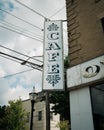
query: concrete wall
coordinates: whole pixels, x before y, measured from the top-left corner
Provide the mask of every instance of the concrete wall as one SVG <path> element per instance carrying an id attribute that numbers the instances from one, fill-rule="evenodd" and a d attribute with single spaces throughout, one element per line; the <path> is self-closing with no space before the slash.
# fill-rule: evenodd
<path id="1" fill-rule="evenodd" d="M 70 102 L 71 118 L 71 127 L 72 129 L 70 130 L 94 130 L 93 125 L 92 111 L 91 104 L 90 96 L 89 87 L 85 87 L 87 88 L 83 88 L 71 91 L 70 94 Z"/>
<path id="2" fill-rule="evenodd" d="M 43 101 L 37 100 L 34 106 L 35 112 L 34 110 L 33 119 L 33 129 L 36 130 L 46 130 L 46 101 Z M 56 127 L 56 126 L 60 120 L 60 116 L 58 115 L 53 114 L 53 118 L 54 119 L 50 120 L 50 130 L 58 130 L 60 129 Z M 31 113 L 31 102 L 28 98 L 28 100 L 23 101 L 23 108 L 26 112 Z M 38 120 L 38 112 L 41 111 L 42 111 L 42 120 Z M 29 129 L 30 125 L 30 121 L 28 120 L 27 124 L 25 125 L 27 125 L 27 129 Z"/>
<path id="3" fill-rule="evenodd" d="M 45 119 L 46 121 L 46 116 L 45 105 L 45 101 L 40 102 L 40 101 L 36 103 L 35 106 L 34 119 L 33 123 L 34 122 L 33 126 L 34 124 L 34 129 L 37 130 L 45 130 L 46 128 Z M 42 113 L 42 120 L 38 120 L 38 112 L 41 111 Z"/>

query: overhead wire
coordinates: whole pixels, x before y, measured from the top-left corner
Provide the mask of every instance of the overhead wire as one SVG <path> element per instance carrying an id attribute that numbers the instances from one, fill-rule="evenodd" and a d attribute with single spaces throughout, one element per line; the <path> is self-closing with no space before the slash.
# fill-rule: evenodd
<path id="1" fill-rule="evenodd" d="M 16 53 L 26 57 L 29 58 L 34 59 L 32 60 L 38 61 L 42 63 L 43 63 L 43 61 L 33 58 L 36 57 L 43 57 L 41 56 L 35 56 L 31 57 L 27 55 L 17 51 L 9 48 L 2 45 L 0 45 L 0 47 L 4 48 L 8 50 Z M 0 43 L 1 43 L 1 42 L 0 41 Z"/>
<path id="2" fill-rule="evenodd" d="M 13 0 L 15 1 L 26 8 L 37 14 L 45 19 L 49 19 L 40 13 L 36 11 L 28 6 L 17 0 Z"/>
<path id="3" fill-rule="evenodd" d="M 0 8 L 0 10 L 16 18 L 26 23 L 27 24 L 31 25 L 31 26 L 36 28 L 42 31 L 42 29 L 40 27 L 36 26 L 29 22 L 21 18 L 14 15 L 7 11 Z"/>
<path id="4" fill-rule="evenodd" d="M 14 0 L 17 2 L 23 6 L 24 6 L 37 14 L 46 19 L 48 19 L 54 16 L 61 11 L 64 7 L 63 7 L 60 9 L 55 13 L 48 18 L 47 18 L 41 14 L 27 6 L 17 0 Z M 20 20 L 21 20 L 26 23 L 29 24 L 34 27 L 41 30 L 42 32 L 42 29 L 37 26 L 34 25 L 16 16 L 6 11 L 2 10 L 3 11 L 7 13 L 12 16 L 14 16 L 14 17 L 19 19 Z M 27 70 L 19 72 L 12 74 L 2 77 L 0 77 L 0 79 L 3 78 L 5 78 L 19 74 L 29 71 L 34 70 L 32 69 L 28 70 Z M 19 54 L 21 54 L 25 56 L 30 57 L 14 50 L 8 48 L 10 50 L 11 50 Z M 12 59 L 12 61 L 15 61 L 15 60 Z M 3 48 L 5 48 L 8 49 L 6 47 Z M 31 66 L 32 68 L 34 67 L 32 66 Z M 10 30 L 12 31 L 11 28 Z M 1 56 L 4 57 L 5 57 L 5 56 Z M 33 59 L 32 56 L 31 58 Z M 20 32 L 19 34 L 21 34 Z M 36 58 L 35 60 L 37 60 Z M 20 63 L 19 61 L 18 63 Z M 1 9 L 0 8 L 0 10 L 1 10 Z M 5 28 L 5 27 L 4 26 L 4 28 Z M 15 31 L 14 30 L 14 32 L 15 32 Z M 16 31 L 16 33 L 17 33 L 17 32 Z M 35 38 L 35 40 L 36 40 L 36 39 Z M 1 45 L 0 44 L 0 46 L 1 46 Z M 2 45 L 2 47 L 3 47 L 3 46 Z M 8 58 L 8 59 L 9 59 L 10 58 Z M 16 61 L 16 62 L 17 62 L 18 61 Z M 38 69 L 38 68 L 37 67 L 37 69 Z M 6 57 L 6 58 L 7 58 L 7 57 Z"/>
<path id="5" fill-rule="evenodd" d="M 30 71 L 35 70 L 33 69 L 29 69 L 27 70 L 26 70 L 18 72 L 4 76 L 0 77 L 0 79 L 6 78 L 20 74 Z"/>
<path id="6" fill-rule="evenodd" d="M 28 31 L 24 30 L 23 29 L 23 28 L 18 27 L 20 26 L 16 26 L 8 22 L 5 21 L 1 22 L 0 23 L 1 25 L 5 25 L 2 27 L 7 27 L 8 28 L 9 26 L 9 29 L 13 28 L 11 29 L 19 33 L 20 31 L 22 36 L 23 34 L 25 37 L 34 38 L 36 40 L 40 40 L 42 43 L 43 39 L 39 37 L 38 38 L 35 34 L 34 36 L 32 32 L 29 33 Z M 30 33 L 31 33 L 31 34 L 30 35 Z"/>
<path id="7" fill-rule="evenodd" d="M 66 7 L 64 6 L 58 10 L 53 14 L 49 17 L 49 19 L 54 16 L 56 15 Z"/>
<path id="8" fill-rule="evenodd" d="M 32 10 L 31 8 L 28 8 L 28 6 L 25 6 L 24 4 L 21 5 L 25 6 L 25 7 L 38 14 L 38 13 Z M 52 16 L 49 17 L 51 17 L 55 15 L 63 9 L 63 7 L 60 10 L 55 13 Z M 7 12 L 6 10 L 5 12 L 7 12 L 8 14 L 12 15 L 13 17 L 14 15 L 12 15 L 11 13 Z M 18 32 L 15 31 L 14 30 L 9 29 L 10 31 L 14 31 L 15 32 L 18 33 Z M 39 14 L 40 16 L 42 16 L 42 17 L 47 18 L 46 17 Z M 8 28 L 5 27 L 2 27 L 8 29 Z M 18 1 L 21 4 L 21 2 Z M 19 34 L 22 34 L 19 32 Z M 15 0 L 16 2 L 17 0 Z M 17 18 L 17 16 L 15 16 Z M 23 21 L 25 21 L 22 19 Z M 4 10 L 3 11 L 4 11 Z M 20 18 L 19 19 L 20 19 Z M 26 22 L 27 23 L 27 22 Z M 30 23 L 29 24 L 30 24 Z M 35 40 L 36 40 L 36 39 Z"/>
<path id="9" fill-rule="evenodd" d="M 65 6 L 63 7 L 57 11 L 57 12 L 50 16 L 51 17 L 55 15 L 61 11 Z M 21 34 L 20 32 L 19 34 Z M 5 27 L 4 26 L 4 28 L 5 28 Z M 18 33 L 18 32 L 17 31 L 17 33 Z M 35 38 L 35 40 L 36 40 L 36 39 Z"/>
<path id="10" fill-rule="evenodd" d="M 17 0 L 13 0 L 15 1 L 21 5 L 25 7 L 35 13 L 39 15 L 45 19 L 51 20 L 49 19 L 54 16 L 64 9 L 66 7 L 64 6 L 62 7 L 58 10 L 52 15 L 49 17 L 48 18 L 43 15 L 40 13 L 34 10 L 21 2 Z M 66 34 L 67 32 L 67 30 L 65 29 L 63 29 Z"/>
<path id="11" fill-rule="evenodd" d="M 26 61 L 25 60 L 18 57 L 16 57 L 6 53 L 0 51 L 0 55 L 1 54 L 5 56 L 7 56 L 20 61 L 22 62 Z M 35 66 L 42 67 L 42 65 L 41 65 L 27 61 L 27 63 L 31 64 Z"/>
<path id="12" fill-rule="evenodd" d="M 21 27 L 8 22 L 5 20 L 1 21 L 0 23 L 5 25 L 8 26 L 12 27 L 21 31 L 23 31 L 23 33 L 26 33 L 33 36 L 33 37 L 36 36 L 35 37 L 40 39 L 43 40 L 42 38 L 39 38 L 43 36 L 36 34 L 36 33 L 26 29 L 22 28 Z M 35 35 L 33 35 L 34 33 Z"/>
<path id="13" fill-rule="evenodd" d="M 65 8 L 65 6 L 60 9 L 52 15 L 49 17 L 47 17 L 33 9 L 28 6 L 17 0 L 14 0 L 14 1 L 28 9 L 37 14 L 45 19 L 51 20 L 49 19 L 58 13 L 64 8 Z"/>
<path id="14" fill-rule="evenodd" d="M 9 60 L 16 62 L 20 64 L 22 63 L 18 61 L 8 57 L 1 55 L 0 56 L 1 57 L 2 57 Z M 25 66 L 27 66 L 33 68 L 31 66 L 26 64 Z"/>
<path id="15" fill-rule="evenodd" d="M 13 61 L 17 62 L 17 63 L 21 64 L 21 62 L 18 62 L 21 61 L 24 62 L 25 60 L 11 55 L 1 52 L 0 53 L 1 54 L 3 55 L 0 55 L 0 56 L 10 60 Z M 39 65 L 28 61 L 26 62 L 30 64 L 26 64 L 24 65 L 32 68 L 35 69 L 42 71 L 42 66 L 44 65 Z M 31 66 L 32 63 L 34 66 Z M 10 58 L 15 58 L 13 59 L 12 59 Z M 15 61 L 14 59 L 15 59 L 16 59 Z M 20 61 L 16 61 L 18 60 Z M 9 58 L 8 59 L 8 57 L 9 57 Z"/>
<path id="16" fill-rule="evenodd" d="M 56 12 L 48 18 L 38 12 L 31 8 L 27 6 L 21 2 L 17 0 L 13 0 L 15 1 L 26 8 L 37 14 L 42 17 L 46 19 L 47 19 L 51 20 L 49 18 L 53 17 L 54 16 L 58 13 L 64 8 L 66 7 L 64 6 L 61 8 Z M 12 16 L 26 23 L 31 25 L 32 26 L 41 30 L 42 31 L 44 30 L 42 29 L 41 28 L 37 26 L 32 24 L 33 23 L 30 23 L 27 21 L 14 15 L 7 11 L 0 8 L 0 10 L 6 13 L 7 13 Z"/>
<path id="17" fill-rule="evenodd" d="M 57 11 L 57 12 L 50 16 L 51 17 L 55 15 L 61 11 L 65 6 L 63 7 Z"/>
<path id="18" fill-rule="evenodd" d="M 36 11 L 29 7 L 19 1 L 15 0 L 17 2 L 28 9 L 32 11 L 46 19 L 50 19 L 49 18 L 54 16 L 62 10 L 65 6 L 60 9 L 48 18 L 47 18 Z M 35 25 L 34 25 L 31 23 L 25 20 L 14 15 L 7 11 L 0 8 L 0 10 L 6 13 L 7 13 L 12 16 L 30 25 L 41 30 L 42 31 L 44 30 L 39 27 Z M 65 31 L 66 31 L 66 30 L 65 29 Z"/>
<path id="19" fill-rule="evenodd" d="M 16 31 L 18 30 L 14 30 L 10 28 L 3 26 L 0 25 L 1 28 L 6 29 L 8 30 L 16 33 L 24 36 L 37 41 L 42 42 L 42 41 L 38 39 L 27 35 L 28 34 L 24 34 L 21 32 Z"/>
<path id="20" fill-rule="evenodd" d="M 20 64 L 22 63 L 18 61 L 8 57 L 1 55 L 0 56 L 1 57 L 6 58 L 7 59 L 18 63 Z"/>
<path id="21" fill-rule="evenodd" d="M 49 17 L 48 18 L 43 15 L 40 13 L 34 10 L 28 6 L 17 0 L 13 0 L 15 1 L 26 8 L 37 14 L 45 19 L 51 20 L 49 19 L 54 16 L 62 10 L 64 10 L 62 9 L 66 7 L 64 6 L 57 11 L 52 15 Z M 66 29 L 63 29 L 65 33 L 66 33 Z"/>

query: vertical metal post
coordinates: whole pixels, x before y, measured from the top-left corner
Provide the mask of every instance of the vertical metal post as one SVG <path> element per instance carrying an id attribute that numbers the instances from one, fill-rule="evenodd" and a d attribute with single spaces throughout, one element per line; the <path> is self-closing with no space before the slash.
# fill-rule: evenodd
<path id="1" fill-rule="evenodd" d="M 30 126 L 30 130 L 34 129 L 33 128 L 33 118 L 34 106 L 35 101 L 32 100 L 31 103 L 31 113 Z"/>
<path id="2" fill-rule="evenodd" d="M 50 130 L 50 109 L 49 96 L 49 92 L 46 92 L 46 130 Z"/>

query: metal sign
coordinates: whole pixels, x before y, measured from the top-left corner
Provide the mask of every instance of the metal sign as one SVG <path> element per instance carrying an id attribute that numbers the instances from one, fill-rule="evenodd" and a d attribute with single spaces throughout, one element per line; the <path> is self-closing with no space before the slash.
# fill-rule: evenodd
<path id="1" fill-rule="evenodd" d="M 64 86 L 64 75 L 63 58 L 63 40 L 62 25 L 62 21 L 45 21 L 44 34 L 44 59 L 43 76 L 43 90 L 62 90 Z"/>

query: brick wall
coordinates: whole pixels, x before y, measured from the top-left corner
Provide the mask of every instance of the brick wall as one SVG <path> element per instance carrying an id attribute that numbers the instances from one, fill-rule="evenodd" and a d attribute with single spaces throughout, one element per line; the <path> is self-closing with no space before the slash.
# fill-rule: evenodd
<path id="1" fill-rule="evenodd" d="M 69 50 L 68 54 L 69 56 L 70 66 L 73 66 L 82 63 L 86 61 L 104 54 L 104 31 L 102 26 L 101 19 L 102 18 L 104 17 L 104 0 L 66 0 L 67 19 L 68 33 Z"/>

